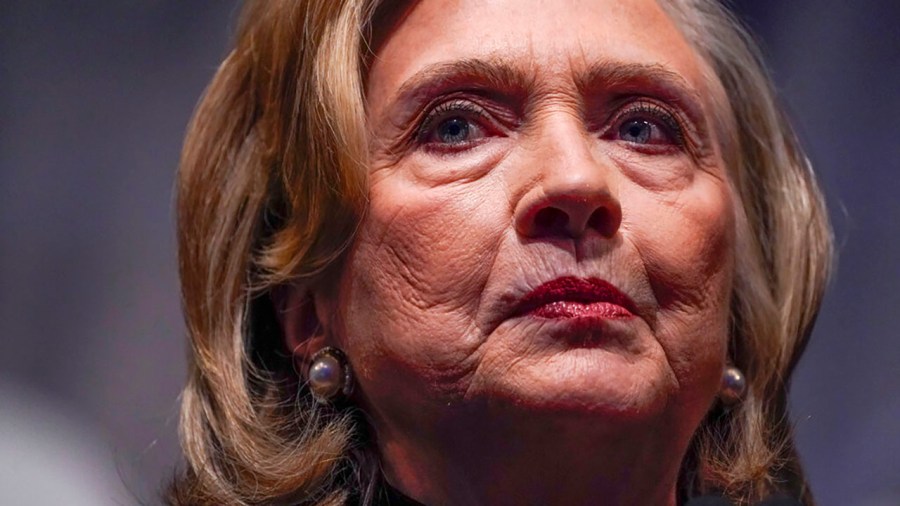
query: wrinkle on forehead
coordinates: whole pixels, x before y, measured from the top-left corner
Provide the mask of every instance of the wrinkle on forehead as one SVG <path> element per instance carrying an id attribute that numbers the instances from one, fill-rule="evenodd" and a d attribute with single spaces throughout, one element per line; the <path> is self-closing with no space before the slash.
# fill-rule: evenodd
<path id="1" fill-rule="evenodd" d="M 710 97 L 720 90 L 715 75 L 686 38 L 680 27 L 663 6 L 652 0 L 630 2 L 626 5 L 610 0 L 534 2 L 525 1 L 499 2 L 468 0 L 423 0 L 418 2 L 390 1 L 385 8 L 396 11 L 392 16 L 381 14 L 381 19 L 391 19 L 387 33 L 382 32 L 373 37 L 378 53 L 369 69 L 366 91 L 369 105 L 394 98 L 407 81 L 428 67 L 432 72 L 445 65 L 470 64 L 476 60 L 494 63 L 499 59 L 512 62 L 524 76 L 537 72 L 533 67 L 540 67 L 544 77 L 561 72 L 598 75 L 610 69 L 598 69 L 604 60 L 649 67 L 655 66 L 690 85 L 706 108 L 711 110 L 721 106 L 721 101 Z M 604 16 L 615 18 L 622 29 L 600 31 L 591 26 L 591 16 L 583 15 L 601 9 Z M 560 15 L 547 16 L 538 12 L 542 7 Z M 502 23 L 506 28 L 493 31 L 493 26 Z M 525 87 L 535 85 L 533 78 Z M 596 67 L 593 72 L 584 67 Z"/>

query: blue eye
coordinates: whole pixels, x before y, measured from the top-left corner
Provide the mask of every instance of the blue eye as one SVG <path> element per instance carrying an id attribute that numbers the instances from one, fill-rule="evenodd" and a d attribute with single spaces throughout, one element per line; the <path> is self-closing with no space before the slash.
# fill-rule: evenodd
<path id="1" fill-rule="evenodd" d="M 684 133 L 679 121 L 675 115 L 661 106 L 651 102 L 638 101 L 625 108 L 616 121 L 614 132 L 616 139 L 632 144 L 647 146 L 671 146 L 684 147 Z"/>
<path id="2" fill-rule="evenodd" d="M 439 141 L 445 144 L 456 144 L 463 143 L 469 140 L 470 130 L 470 125 L 469 121 L 461 117 L 453 117 L 443 121 L 437 126 L 436 136 Z"/>
<path id="3" fill-rule="evenodd" d="M 644 120 L 629 120 L 621 125 L 619 129 L 619 135 L 621 139 L 631 143 L 644 144 L 650 142 L 654 135 L 654 125 L 648 121 Z"/>
<path id="4" fill-rule="evenodd" d="M 419 143 L 427 147 L 438 149 L 464 150 L 489 135 L 485 125 L 490 123 L 487 113 L 479 106 L 467 100 L 453 100 L 439 105 L 429 112 L 418 130 L 417 137 Z"/>

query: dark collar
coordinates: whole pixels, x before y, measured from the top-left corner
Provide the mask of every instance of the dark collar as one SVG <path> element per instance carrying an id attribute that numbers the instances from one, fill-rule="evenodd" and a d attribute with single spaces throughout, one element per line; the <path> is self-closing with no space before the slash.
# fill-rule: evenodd
<path id="1" fill-rule="evenodd" d="M 384 482 L 381 496 L 381 500 L 376 502 L 376 506 L 426 506 L 407 496 L 393 487 L 389 483 Z"/>
<path id="2" fill-rule="evenodd" d="M 375 504 L 378 506 L 426 506 L 421 503 L 407 496 L 398 490 L 386 483 L 384 483 L 380 501 Z M 731 506 L 730 502 L 719 496 L 706 496 L 690 499 L 685 506 Z M 776 503 L 780 506 L 781 503 Z"/>
<path id="3" fill-rule="evenodd" d="M 421 503 L 407 496 L 388 484 L 384 482 L 380 500 L 376 502 L 376 506 L 426 506 Z M 688 500 L 685 506 L 731 506 L 732 503 L 720 496 L 710 496 L 696 497 Z M 758 506 L 801 506 L 801 502 L 795 499 L 781 495 L 777 495 L 769 498 L 758 504 Z"/>

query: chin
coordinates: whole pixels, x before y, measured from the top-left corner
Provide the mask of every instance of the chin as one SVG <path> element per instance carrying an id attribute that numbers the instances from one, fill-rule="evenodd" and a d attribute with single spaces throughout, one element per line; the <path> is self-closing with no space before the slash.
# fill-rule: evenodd
<path id="1" fill-rule="evenodd" d="M 666 366 L 648 357 L 635 359 L 600 349 L 581 349 L 538 360 L 522 360 L 501 376 L 484 381 L 483 387 L 469 392 L 484 397 L 491 405 L 528 412 L 528 417 L 589 418 L 603 426 L 603 422 L 632 424 L 643 421 L 650 422 L 663 416 L 674 397 L 678 395 L 677 384 Z"/>

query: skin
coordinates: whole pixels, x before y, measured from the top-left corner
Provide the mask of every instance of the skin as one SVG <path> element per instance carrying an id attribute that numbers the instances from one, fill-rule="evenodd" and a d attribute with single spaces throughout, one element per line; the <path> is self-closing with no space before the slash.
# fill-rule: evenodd
<path id="1" fill-rule="evenodd" d="M 734 250 L 734 204 L 714 129 L 712 105 L 721 91 L 706 79 L 709 71 L 655 2 L 501 0 L 497 1 L 424 0 L 412 7 L 383 38 L 368 72 L 367 103 L 371 134 L 370 206 L 336 284 L 310 293 L 294 293 L 283 321 L 289 346 L 303 356 L 324 345 L 339 346 L 349 357 L 357 384 L 352 400 L 366 411 L 374 428 L 386 478 L 397 489 L 426 504 L 675 504 L 677 474 L 689 441 L 716 396 L 725 360 Z M 513 315 L 513 306 L 535 287 L 562 276 L 603 278 L 635 301 L 634 317 L 580 321 Z"/>

